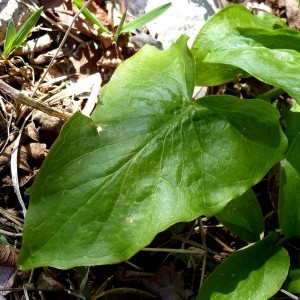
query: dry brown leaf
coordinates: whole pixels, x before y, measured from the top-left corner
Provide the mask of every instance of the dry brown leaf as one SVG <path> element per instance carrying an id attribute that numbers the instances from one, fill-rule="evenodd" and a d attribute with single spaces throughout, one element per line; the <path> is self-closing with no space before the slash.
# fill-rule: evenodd
<path id="1" fill-rule="evenodd" d="M 17 254 L 14 248 L 8 245 L 1 245 L 0 243 L 0 266 L 11 267 L 15 265 L 17 257 Z"/>
<path id="2" fill-rule="evenodd" d="M 103 54 L 103 56 L 100 61 L 99 59 L 98 65 L 102 67 L 108 67 L 117 68 L 124 60 L 123 56 L 121 54 L 121 49 L 116 48 L 116 46 L 111 46 L 108 48 L 106 48 Z"/>
<path id="3" fill-rule="evenodd" d="M 18 157 L 18 168 L 19 168 L 26 171 L 31 172 L 31 169 L 28 162 L 28 152 L 25 146 L 21 146 L 19 150 Z"/>
<path id="4" fill-rule="evenodd" d="M 5 176 L 1 179 L 1 187 L 11 187 L 12 185 L 12 181 L 10 176 L 7 175 Z"/>
<path id="5" fill-rule="evenodd" d="M 45 78 L 45 82 L 53 80 L 55 78 L 63 77 L 68 75 L 68 71 L 67 73 L 68 68 L 68 64 L 67 60 L 60 60 L 62 61 L 57 61 L 56 63 L 52 65 L 47 74 Z"/>
<path id="6" fill-rule="evenodd" d="M 59 19 L 58 22 L 67 27 L 72 23 L 74 15 L 78 12 L 77 7 L 73 4 L 72 0 L 40 0 L 41 6 L 43 6 L 45 12 L 52 14 L 54 18 Z M 90 36 L 94 37 L 98 37 L 98 30 L 94 28 L 93 24 L 88 20 L 81 14 L 76 20 L 73 26 L 72 25 L 73 31 L 78 31 Z M 97 1 L 93 1 L 89 4 L 88 8 L 96 17 L 103 25 L 108 26 L 110 25 L 108 19 L 107 13 L 98 5 Z"/>
<path id="7" fill-rule="evenodd" d="M 35 169 L 27 175 L 23 176 L 22 175 L 19 179 L 19 183 L 20 187 L 21 187 L 25 186 L 28 182 L 35 178 L 36 174 L 38 173 L 38 169 Z"/>
<path id="8" fill-rule="evenodd" d="M 108 27 L 111 25 L 106 11 L 99 5 L 100 1 L 92 0 L 88 7 L 88 8 L 95 16 L 104 26 Z M 84 2 L 86 2 L 85 0 Z"/>
<path id="9" fill-rule="evenodd" d="M 47 274 L 43 272 L 39 277 L 37 283 L 37 289 L 45 290 L 49 290 L 53 291 L 58 290 L 64 290 L 65 288 L 63 285 L 56 280 L 49 274 Z"/>
<path id="10" fill-rule="evenodd" d="M 46 145 L 45 143 L 30 143 L 24 146 L 25 150 L 26 148 L 27 154 L 27 155 L 36 160 L 43 160 L 47 154 Z"/>
<path id="11" fill-rule="evenodd" d="M 155 274 L 152 280 L 144 280 L 143 285 L 150 291 L 158 296 L 162 300 L 176 300 L 189 299 L 192 293 L 188 293 L 184 290 L 183 279 L 176 271 L 174 264 L 171 264 L 167 266 L 162 266 Z"/>
<path id="12" fill-rule="evenodd" d="M 5 165 L 9 164 L 10 160 L 11 153 L 13 148 L 13 145 L 11 144 L 7 146 L 6 147 L 3 151 L 0 156 L 0 165 Z"/>
<path id="13" fill-rule="evenodd" d="M 134 271 L 130 270 L 126 270 L 124 273 L 119 275 L 119 279 L 123 281 L 142 284 L 149 292 L 155 295 L 162 300 L 174 300 L 193 299 L 193 292 L 190 290 L 184 289 L 184 285 L 183 278 L 176 272 L 174 264 L 169 265 L 160 267 L 155 274 Z"/>
<path id="14" fill-rule="evenodd" d="M 39 140 L 39 136 L 37 128 L 36 129 L 35 123 L 31 121 L 25 128 L 24 133 L 28 135 L 32 140 L 37 141 Z"/>
<path id="15" fill-rule="evenodd" d="M 101 59 L 102 55 L 102 47 L 94 42 L 88 42 L 86 43 L 81 43 L 79 47 L 76 50 L 73 56 L 69 59 L 70 65 L 69 70 L 69 74 L 72 78 L 81 78 L 98 72 L 97 62 Z"/>
<path id="16" fill-rule="evenodd" d="M 59 133 L 59 132 L 61 128 L 64 123 L 63 121 L 56 117 L 54 117 L 47 115 L 47 114 L 40 111 L 37 111 L 33 113 L 33 120 L 37 122 L 42 130 L 56 132 L 54 133 Z"/>

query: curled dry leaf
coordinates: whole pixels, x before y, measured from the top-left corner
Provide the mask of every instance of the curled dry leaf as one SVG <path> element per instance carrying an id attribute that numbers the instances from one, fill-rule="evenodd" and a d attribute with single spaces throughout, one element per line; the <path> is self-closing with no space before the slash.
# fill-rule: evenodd
<path id="1" fill-rule="evenodd" d="M 12 247 L 8 245 L 1 245 L 0 243 L 0 266 L 4 266 L 9 267 L 14 266 L 16 262 L 17 256 L 16 250 Z"/>
<path id="2" fill-rule="evenodd" d="M 27 55 L 34 52 L 35 53 L 43 51 L 49 48 L 50 48 L 51 44 L 53 41 L 52 37 L 48 34 L 44 34 L 46 35 L 43 35 L 37 39 L 28 40 L 23 46 L 17 49 L 14 52 L 15 55 Z"/>

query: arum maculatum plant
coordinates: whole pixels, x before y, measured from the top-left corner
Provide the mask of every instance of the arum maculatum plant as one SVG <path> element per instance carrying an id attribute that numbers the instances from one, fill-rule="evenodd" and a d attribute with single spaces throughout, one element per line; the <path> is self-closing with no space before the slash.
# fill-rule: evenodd
<path id="1" fill-rule="evenodd" d="M 183 35 L 165 52 L 148 45 L 144 46 L 138 53 L 120 65 L 109 82 L 102 90 L 97 107 L 90 117 L 77 113 L 65 124 L 29 191 L 30 202 L 25 221 L 23 243 L 17 264 L 21 270 L 44 266 L 51 266 L 64 269 L 79 266 L 113 264 L 127 260 L 152 241 L 156 234 L 178 222 L 190 221 L 202 215 L 216 217 L 242 240 L 248 242 L 249 246 L 234 252 L 209 275 L 199 290 L 198 299 L 268 299 L 280 290 L 292 293 L 300 293 L 299 261 L 290 267 L 289 255 L 285 247 L 285 240 L 300 237 L 300 153 L 300 119 L 299 114 L 300 92 L 300 34 L 289 28 L 281 19 L 269 14 L 252 15 L 246 8 L 233 4 L 213 16 L 200 31 L 191 49 L 187 47 L 187 37 Z M 274 165 L 279 165 L 280 176 L 278 214 L 279 226 L 270 232 L 266 230 L 263 215 L 252 187 L 261 181 Z M 194 85 L 213 86 L 252 77 L 275 88 L 268 93 L 245 100 L 231 95 L 214 95 L 193 99 Z M 295 100 L 291 107 L 287 107 L 283 122 L 278 103 L 267 99 L 277 97 L 281 93 L 285 93 Z"/>

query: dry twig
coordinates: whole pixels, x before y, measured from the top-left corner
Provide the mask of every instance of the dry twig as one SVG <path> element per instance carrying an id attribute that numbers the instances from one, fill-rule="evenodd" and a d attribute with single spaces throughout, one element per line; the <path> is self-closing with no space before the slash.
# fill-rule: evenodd
<path id="1" fill-rule="evenodd" d="M 13 88 L 0 79 L 0 89 L 2 92 L 21 104 L 25 105 L 34 109 L 40 110 L 41 111 L 51 116 L 57 117 L 60 119 L 64 120 L 68 120 L 72 115 L 72 114 L 58 110 L 33 100 L 29 97 L 25 95 L 17 90 Z"/>

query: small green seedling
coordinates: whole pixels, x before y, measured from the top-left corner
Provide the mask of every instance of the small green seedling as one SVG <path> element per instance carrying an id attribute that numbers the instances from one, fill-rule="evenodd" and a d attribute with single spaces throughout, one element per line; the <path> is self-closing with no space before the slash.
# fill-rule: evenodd
<path id="1" fill-rule="evenodd" d="M 34 27 L 39 19 L 42 12 L 42 8 L 39 8 L 38 10 L 34 12 L 30 18 L 25 22 L 18 32 L 16 32 L 16 30 L 15 25 L 13 21 L 10 21 L 8 25 L 6 35 L 3 52 L 2 55 L 3 59 L 7 59 L 12 52 L 16 49 L 22 46 L 23 44 Z"/>
<path id="2" fill-rule="evenodd" d="M 162 14 L 170 7 L 171 7 L 171 2 L 166 4 L 165 4 L 158 7 L 154 9 L 132 21 L 127 23 L 124 26 L 126 15 L 126 11 L 122 16 L 122 18 L 117 30 L 113 38 L 114 41 L 117 41 L 120 34 L 125 33 L 131 32 L 131 31 L 141 27 L 160 16 Z M 84 8 L 82 12 L 85 17 L 97 27 L 100 32 L 104 32 L 109 34 L 113 34 L 86 8 Z M 74 4 L 80 9 L 85 5 L 79 0 L 73 0 Z"/>
<path id="3" fill-rule="evenodd" d="M 124 33 L 129 32 L 136 29 L 141 27 L 155 19 L 165 12 L 165 11 L 171 7 L 172 3 L 171 2 L 166 4 L 165 4 L 156 8 L 128 23 L 121 27 L 120 34 Z"/>
<path id="4" fill-rule="evenodd" d="M 89 10 L 90 9 L 85 8 L 82 10 L 82 14 L 91 22 L 97 27 L 100 32 L 104 32 L 110 34 L 111 32 L 100 22 L 98 20 Z M 74 4 L 76 5 L 78 9 L 82 9 L 84 5 L 80 0 L 73 0 Z"/>

